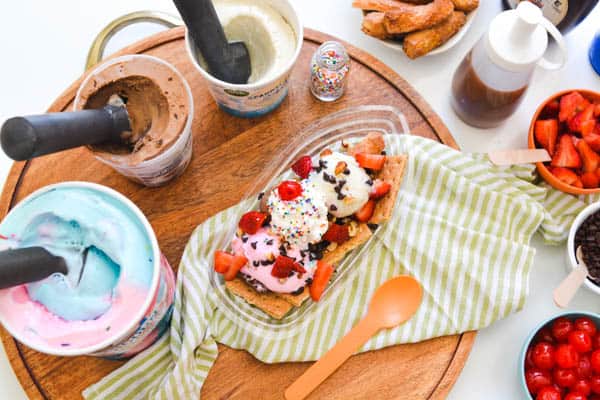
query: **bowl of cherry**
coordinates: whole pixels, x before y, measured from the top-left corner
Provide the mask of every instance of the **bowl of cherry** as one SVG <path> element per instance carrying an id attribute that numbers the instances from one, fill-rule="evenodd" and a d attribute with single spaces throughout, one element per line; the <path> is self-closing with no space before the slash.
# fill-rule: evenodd
<path id="1" fill-rule="evenodd" d="M 519 374 L 523 389 L 528 399 L 539 400 L 600 400 L 600 315 L 587 312 L 566 312 L 546 321 L 535 329 L 529 336 L 524 344 L 520 359 Z"/>

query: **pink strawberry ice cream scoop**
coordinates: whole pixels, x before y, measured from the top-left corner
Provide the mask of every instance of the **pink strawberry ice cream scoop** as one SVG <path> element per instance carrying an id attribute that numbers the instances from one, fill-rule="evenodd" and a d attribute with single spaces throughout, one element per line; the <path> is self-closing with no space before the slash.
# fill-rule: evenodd
<path id="1" fill-rule="evenodd" d="M 236 236 L 233 240 L 232 244 L 232 248 L 235 254 L 243 255 L 248 259 L 248 263 L 241 269 L 241 273 L 259 282 L 270 291 L 280 293 L 293 293 L 305 287 L 312 279 L 316 266 L 316 262 L 310 258 L 310 254 L 308 250 L 302 250 L 297 247 L 283 245 L 278 236 L 271 233 L 267 227 L 262 227 L 254 234 L 244 234 L 240 237 Z M 307 271 L 301 275 L 294 271 L 288 278 L 277 278 L 271 274 L 275 260 L 279 255 L 283 255 L 292 258 Z"/>

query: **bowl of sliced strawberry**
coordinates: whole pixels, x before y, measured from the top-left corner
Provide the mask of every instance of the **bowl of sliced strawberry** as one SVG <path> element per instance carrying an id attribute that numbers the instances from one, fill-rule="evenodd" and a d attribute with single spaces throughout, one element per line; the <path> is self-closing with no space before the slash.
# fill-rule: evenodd
<path id="1" fill-rule="evenodd" d="M 582 89 L 562 91 L 552 96 L 540 105 L 533 117 L 529 130 L 529 148 L 545 148 L 551 156 L 551 162 L 537 163 L 538 172 L 551 186 L 564 192 L 578 195 L 600 193 L 600 93 Z"/>

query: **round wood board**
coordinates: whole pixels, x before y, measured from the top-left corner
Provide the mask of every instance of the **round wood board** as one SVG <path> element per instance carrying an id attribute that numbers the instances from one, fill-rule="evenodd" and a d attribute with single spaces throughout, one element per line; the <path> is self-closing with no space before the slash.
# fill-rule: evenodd
<path id="1" fill-rule="evenodd" d="M 245 193 L 254 175 L 265 167 L 269 159 L 287 143 L 289 138 L 310 122 L 345 107 L 369 104 L 394 105 L 406 115 L 413 134 L 428 137 L 456 148 L 456 144 L 448 130 L 424 100 L 398 75 L 375 58 L 349 44 L 345 44 L 352 58 L 352 71 L 346 96 L 334 103 L 322 103 L 313 98 L 308 89 L 310 58 L 320 43 L 334 38 L 306 28 L 303 49 L 292 76 L 288 97 L 278 109 L 267 116 L 255 119 L 238 119 L 221 112 L 209 94 L 207 87 L 188 59 L 184 46 L 184 31 L 181 27 L 157 34 L 124 49 L 117 54 L 144 53 L 160 57 L 176 66 L 188 80 L 194 95 L 195 116 L 192 128 L 195 137 L 192 162 L 182 177 L 162 188 L 150 189 L 131 182 L 96 160 L 82 148 L 13 164 L 0 200 L 0 212 L 3 217 L 12 206 L 34 190 L 49 184 L 70 180 L 92 181 L 114 188 L 132 199 L 148 217 L 157 235 L 161 248 L 173 267 L 177 266 L 188 238 L 194 228 L 210 216 L 237 203 Z M 311 399 L 444 399 L 465 363 L 475 337 L 475 331 L 464 334 L 439 338 L 416 344 L 395 346 L 354 356 L 311 395 Z M 44 355 L 22 345 L 1 329 L 2 340 L 13 368 L 29 397 L 33 399 L 80 399 L 82 390 L 123 363 L 88 357 L 67 358 Z M 202 399 L 282 399 L 284 389 L 308 367 L 311 363 L 262 364 L 246 352 L 219 346 L 219 356 L 202 390 Z M 70 110 L 80 79 L 64 92 L 50 107 L 51 112 Z"/>

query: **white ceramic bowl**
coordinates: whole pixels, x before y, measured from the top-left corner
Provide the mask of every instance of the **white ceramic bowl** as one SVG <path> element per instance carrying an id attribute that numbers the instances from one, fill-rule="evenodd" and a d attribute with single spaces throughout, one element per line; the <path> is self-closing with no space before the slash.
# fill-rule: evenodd
<path id="1" fill-rule="evenodd" d="M 477 8 L 468 14 L 465 25 L 453 36 L 445 43 L 441 46 L 424 55 L 423 57 L 440 54 L 450 49 L 456 45 L 464 36 L 470 28 L 479 9 Z M 388 47 L 399 51 L 404 52 L 401 41 L 387 40 L 382 40 L 383 44 Z"/>
<path id="2" fill-rule="evenodd" d="M 575 252 L 574 241 L 576 232 L 581 225 L 588 217 L 596 212 L 600 211 L 600 202 L 596 202 L 589 205 L 578 214 L 571 226 L 568 237 L 566 249 L 567 265 L 570 271 L 578 266 L 578 263 L 575 256 Z M 590 279 L 585 279 L 584 285 L 590 290 L 599 295 L 600 295 L 600 286 L 593 283 Z"/>

